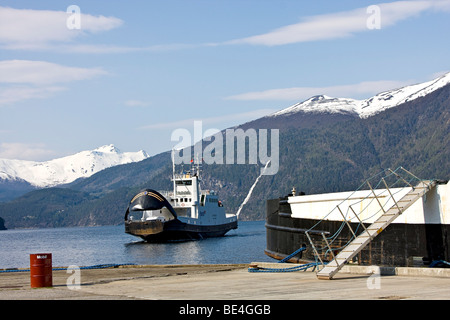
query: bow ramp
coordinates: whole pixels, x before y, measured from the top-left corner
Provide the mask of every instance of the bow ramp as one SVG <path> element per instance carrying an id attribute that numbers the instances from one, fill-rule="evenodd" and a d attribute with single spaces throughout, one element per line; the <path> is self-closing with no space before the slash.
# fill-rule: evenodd
<path id="1" fill-rule="evenodd" d="M 403 170 L 414 177 L 415 182 L 409 181 L 402 177 L 395 171 L 388 169 L 392 174 L 398 178 L 396 183 L 402 181 L 408 185 L 407 193 L 402 187 L 403 193 L 394 197 L 399 189 L 390 188 L 386 182 L 385 177 L 381 178 L 380 183 L 386 188 L 381 191 L 378 189 L 374 190 L 368 179 L 366 182 L 370 189 L 371 193 L 371 198 L 376 201 L 381 213 L 379 217 L 370 225 L 366 228 L 360 216 L 353 208 L 354 204 L 348 206 L 346 215 L 339 205 L 336 208 L 340 213 L 344 219 L 344 223 L 349 227 L 353 236 L 353 240 L 343 247 L 341 247 L 339 253 L 335 255 L 336 248 L 331 248 L 332 238 L 326 238 L 324 232 L 322 235 L 324 247 L 326 254 L 319 254 L 317 244 L 315 246 L 307 231 L 307 235 L 316 256 L 320 261 L 324 267 L 318 271 L 317 276 L 320 279 L 325 279 L 329 280 L 347 263 L 353 258 L 368 244 L 401 214 L 436 185 L 436 180 L 420 180 L 401 167 L 399 169 Z M 358 236 L 349 224 L 349 212 L 358 221 L 362 227 L 362 231 Z M 322 260 L 327 255 L 331 255 L 331 261 L 327 263 Z M 380 196 L 383 192 L 385 196 Z"/>

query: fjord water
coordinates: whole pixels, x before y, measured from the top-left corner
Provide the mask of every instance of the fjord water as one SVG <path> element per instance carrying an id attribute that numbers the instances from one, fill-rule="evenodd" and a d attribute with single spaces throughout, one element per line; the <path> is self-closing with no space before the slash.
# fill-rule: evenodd
<path id="1" fill-rule="evenodd" d="M 124 233 L 124 226 L 112 226 L 34 229 L 23 229 L 0 231 L 0 269 L 7 268 L 29 268 L 29 255 L 35 253 L 52 253 L 53 267 L 75 265 L 80 266 L 89 266 L 101 264 L 220 264 L 249 263 L 253 261 L 276 261 L 263 254 L 266 246 L 266 237 L 264 221 L 241 221 L 237 229 L 229 232 L 223 237 L 191 241 L 175 242 L 156 244 L 143 242 L 138 238 Z"/>

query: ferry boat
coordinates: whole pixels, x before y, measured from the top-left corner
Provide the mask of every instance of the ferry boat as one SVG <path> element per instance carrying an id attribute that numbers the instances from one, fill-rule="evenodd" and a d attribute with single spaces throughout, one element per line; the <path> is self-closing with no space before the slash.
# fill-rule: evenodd
<path id="1" fill-rule="evenodd" d="M 317 262 L 318 248 L 323 248 L 327 255 L 320 255 L 324 261 L 330 261 L 349 244 L 352 238 L 363 232 L 383 214 L 380 210 L 380 205 L 384 205 L 388 196 L 386 189 L 362 190 L 308 195 L 296 193 L 295 187 L 289 195 L 275 199 L 269 199 L 266 203 L 266 245 L 265 254 L 277 260 L 283 259 L 298 251 L 299 253 L 290 257 L 289 262 L 302 263 Z M 374 265 L 394 267 L 417 267 L 444 262 L 441 266 L 447 267 L 450 260 L 450 185 L 449 181 L 435 180 L 429 191 L 411 205 L 394 220 L 372 240 L 349 263 L 361 265 Z M 390 205 L 394 206 L 412 188 L 408 187 L 389 188 L 395 199 Z M 358 217 L 353 212 L 357 213 Z"/>
<path id="2" fill-rule="evenodd" d="M 224 207 L 217 194 L 212 190 L 200 190 L 200 167 L 191 166 L 190 170 L 186 172 L 175 173 L 175 165 L 173 165 L 173 192 L 164 191 L 160 192 L 150 189 L 143 190 L 132 198 L 126 211 L 125 218 L 125 232 L 132 235 L 139 237 L 148 242 L 160 242 L 182 240 L 190 240 L 224 236 L 229 231 L 238 227 L 238 218 L 236 214 L 227 214 Z"/>

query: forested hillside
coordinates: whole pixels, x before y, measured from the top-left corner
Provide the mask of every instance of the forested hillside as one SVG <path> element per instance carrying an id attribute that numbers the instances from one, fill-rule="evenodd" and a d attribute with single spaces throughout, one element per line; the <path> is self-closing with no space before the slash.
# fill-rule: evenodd
<path id="1" fill-rule="evenodd" d="M 274 175 L 263 176 L 254 190 L 251 199 L 243 209 L 240 218 L 247 220 L 265 219 L 265 200 L 288 194 L 294 186 L 307 194 L 351 190 L 358 187 L 364 179 L 384 168 L 403 166 L 421 178 L 450 179 L 450 84 L 426 96 L 387 110 L 365 119 L 349 115 L 299 113 L 274 117 L 265 117 L 242 125 L 242 129 L 255 128 L 280 128 L 279 171 Z M 62 188 L 53 188 L 33 191 L 11 202 L 0 204 L 0 216 L 4 218 L 6 227 L 10 228 L 121 224 L 128 202 L 139 189 L 146 187 L 157 189 L 171 189 L 171 166 L 170 153 L 166 152 L 139 162 L 106 169 L 87 179 L 79 180 Z M 259 173 L 261 164 L 226 164 L 222 165 L 203 165 L 203 189 L 216 189 L 229 212 L 236 212 Z"/>

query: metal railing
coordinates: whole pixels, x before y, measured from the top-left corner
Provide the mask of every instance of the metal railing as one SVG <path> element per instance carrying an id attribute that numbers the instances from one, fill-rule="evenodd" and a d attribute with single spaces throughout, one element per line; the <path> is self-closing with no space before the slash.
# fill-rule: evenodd
<path id="1" fill-rule="evenodd" d="M 394 170 L 386 169 L 369 178 L 362 183 L 359 188 L 352 192 L 347 198 L 343 200 L 305 233 L 311 245 L 316 262 L 321 261 L 320 266 L 324 267 L 328 261 L 335 260 L 337 266 L 338 262 L 335 259 L 335 252 L 343 249 L 360 234 L 367 231 L 365 223 L 377 216 L 384 214 L 391 207 L 396 206 L 400 212 L 402 211 L 394 196 L 399 193 L 403 193 L 415 188 L 414 185 L 424 180 L 421 179 L 402 167 L 400 167 Z M 326 237 L 324 232 L 319 232 L 315 229 L 323 230 L 327 229 L 319 227 L 329 217 L 335 214 L 336 210 L 343 219 L 342 222 L 334 234 L 327 232 L 330 236 Z M 341 233 L 347 225 L 350 232 L 350 237 L 342 237 Z M 355 197 L 356 192 L 368 191 L 366 196 L 362 197 Z M 352 228 L 350 224 L 353 219 L 357 224 L 356 229 Z M 353 209 L 358 205 L 362 208 L 359 210 Z M 351 203 L 352 198 L 357 200 Z M 318 232 L 322 237 L 317 237 Z M 331 259 L 326 258 L 331 254 Z M 376 202 L 375 206 L 372 204 Z"/>

